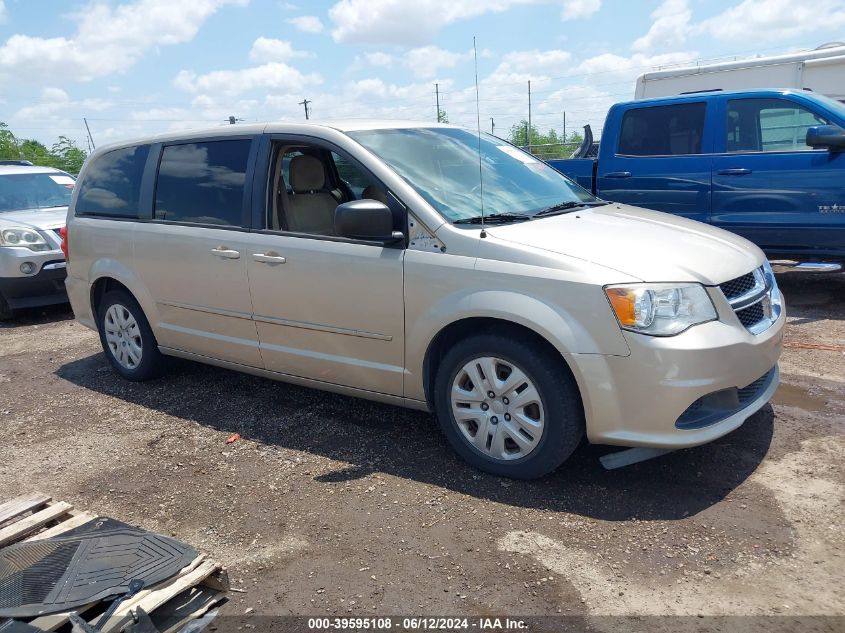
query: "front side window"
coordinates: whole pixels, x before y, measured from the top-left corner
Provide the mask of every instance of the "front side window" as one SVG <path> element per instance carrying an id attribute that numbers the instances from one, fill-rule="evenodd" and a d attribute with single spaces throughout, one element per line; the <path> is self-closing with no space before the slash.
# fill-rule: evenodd
<path id="1" fill-rule="evenodd" d="M 642 107 L 627 111 L 623 117 L 618 148 L 618 155 L 635 156 L 693 155 L 701 153 L 706 109 L 706 102 L 698 102 L 674 105 Z"/>
<path id="2" fill-rule="evenodd" d="M 805 142 L 808 127 L 827 124 L 827 120 L 796 103 L 781 99 L 738 99 L 728 101 L 726 149 L 729 152 L 752 152 L 797 151 L 812 150 Z"/>
<path id="3" fill-rule="evenodd" d="M 52 173 L 13 173 L 0 175 L 0 213 L 9 211 L 61 207 L 69 204 L 75 180 L 70 176 L 62 172 Z"/>
<path id="4" fill-rule="evenodd" d="M 481 134 L 479 155 L 479 136 L 466 130 L 454 128 L 406 128 L 347 132 L 349 136 L 381 158 L 407 182 L 438 212 L 451 222 L 477 217 L 481 212 L 482 183 L 485 214 L 531 214 L 557 204 L 568 202 L 578 203 L 596 201 L 592 195 L 535 157 L 491 135 Z"/>
<path id="5" fill-rule="evenodd" d="M 88 215 L 123 218 L 139 218 L 139 203 L 142 176 L 149 152 L 149 144 L 110 151 L 96 158 L 85 171 L 76 206 L 76 213 L 80 215 Z"/>
<path id="6" fill-rule="evenodd" d="M 243 219 L 245 180 L 251 144 L 250 139 L 236 139 L 164 146 L 157 179 L 155 202 L 155 219 L 165 221 L 241 227 Z"/>

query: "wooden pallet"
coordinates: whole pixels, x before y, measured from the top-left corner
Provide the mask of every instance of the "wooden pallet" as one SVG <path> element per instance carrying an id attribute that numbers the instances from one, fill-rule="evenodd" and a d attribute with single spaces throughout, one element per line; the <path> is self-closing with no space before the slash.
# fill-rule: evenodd
<path id="1" fill-rule="evenodd" d="M 171 633 L 179 630 L 188 622 L 202 616 L 213 607 L 222 603 L 229 588 L 228 574 L 221 565 L 200 554 L 175 576 L 143 590 L 133 597 L 121 603 L 109 621 L 104 623 L 101 630 L 105 633 L 117 633 L 133 622 L 136 610 L 140 608 L 152 618 L 162 633 Z M 50 496 L 34 493 L 0 503 L 0 548 L 19 542 L 39 540 L 57 536 L 96 519 L 96 515 L 74 509 L 72 505 L 64 502 L 54 502 Z M 91 624 L 96 625 L 112 600 L 108 599 L 79 607 L 74 611 Z M 37 618 L 28 623 L 46 631 L 53 631 L 68 623 L 70 613 L 58 613 Z"/>

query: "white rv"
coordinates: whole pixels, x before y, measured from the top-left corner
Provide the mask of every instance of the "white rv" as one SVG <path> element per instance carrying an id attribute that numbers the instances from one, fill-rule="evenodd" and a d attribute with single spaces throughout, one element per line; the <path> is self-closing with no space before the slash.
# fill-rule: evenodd
<path id="1" fill-rule="evenodd" d="M 762 57 L 705 65 L 649 72 L 640 76 L 636 83 L 635 100 L 696 92 L 768 89 L 806 89 L 845 102 L 845 43 L 830 43 L 814 50 L 769 57 Z"/>

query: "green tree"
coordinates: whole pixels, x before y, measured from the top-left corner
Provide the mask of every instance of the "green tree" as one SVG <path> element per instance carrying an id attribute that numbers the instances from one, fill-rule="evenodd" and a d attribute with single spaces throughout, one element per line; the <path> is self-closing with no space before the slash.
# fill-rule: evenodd
<path id="1" fill-rule="evenodd" d="M 63 170 L 75 175 L 79 172 L 87 156 L 86 152 L 77 146 L 75 141 L 65 136 L 59 136 L 58 140 L 49 149 L 42 143 L 33 139 L 23 139 L 16 137 L 6 124 L 0 121 L 0 159 L 28 160 L 35 165 L 53 167 Z"/>
<path id="2" fill-rule="evenodd" d="M 438 112 L 438 117 L 437 122 L 440 123 L 448 124 L 449 122 L 448 115 L 445 110 L 444 111 L 441 107 Z"/>
<path id="3" fill-rule="evenodd" d="M 553 127 L 543 134 L 536 126 L 532 125 L 530 129 L 530 143 L 532 152 L 544 159 L 567 158 L 583 139 L 578 132 L 568 135 L 565 140 Z M 528 122 L 523 120 L 511 127 L 508 138 L 511 143 L 524 148 L 528 147 Z"/>

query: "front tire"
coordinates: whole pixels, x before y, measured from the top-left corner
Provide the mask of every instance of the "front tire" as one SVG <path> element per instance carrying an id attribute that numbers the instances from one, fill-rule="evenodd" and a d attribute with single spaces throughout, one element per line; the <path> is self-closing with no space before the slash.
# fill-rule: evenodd
<path id="1" fill-rule="evenodd" d="M 584 431 L 583 409 L 577 385 L 560 356 L 540 346 L 518 340 L 504 332 L 493 331 L 465 339 L 453 347 L 445 356 L 439 366 L 434 387 L 435 412 L 441 428 L 453 448 L 469 463 L 479 469 L 493 474 L 519 479 L 534 479 L 550 473 L 563 463 L 578 446 Z"/>
<path id="2" fill-rule="evenodd" d="M 100 304 L 98 312 L 98 330 L 105 355 L 116 372 L 126 379 L 132 381 L 144 381 L 160 376 L 164 369 L 164 358 L 158 348 L 158 343 L 140 306 L 131 294 L 123 290 L 114 290 L 105 294 Z"/>
<path id="3" fill-rule="evenodd" d="M 8 303 L 4 296 L 0 293 L 0 321 L 11 321 L 15 317 L 14 311 L 10 308 Z"/>

